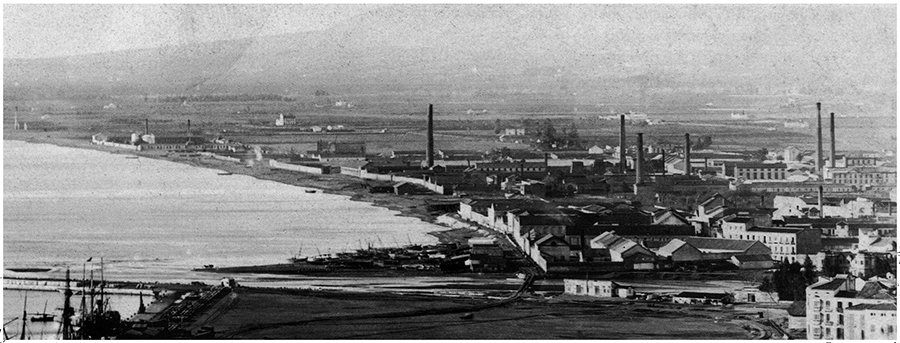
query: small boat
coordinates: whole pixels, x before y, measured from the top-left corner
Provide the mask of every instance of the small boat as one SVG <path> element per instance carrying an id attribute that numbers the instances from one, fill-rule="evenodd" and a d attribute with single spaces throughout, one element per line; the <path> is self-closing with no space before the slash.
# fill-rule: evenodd
<path id="1" fill-rule="evenodd" d="M 225 176 L 230 175 L 234 175 L 230 172 L 222 172 L 218 173 L 218 175 L 222 175 Z"/>
<path id="2" fill-rule="evenodd" d="M 124 158 L 129 159 L 137 159 L 140 157 L 136 156 L 127 156 Z"/>
<path id="3" fill-rule="evenodd" d="M 318 191 L 314 190 L 305 190 L 306 193 L 315 193 Z"/>
<path id="4" fill-rule="evenodd" d="M 466 313 L 461 316 L 460 315 L 460 319 L 472 319 L 474 318 L 474 314 L 472 313 Z"/>
<path id="5" fill-rule="evenodd" d="M 55 315 L 47 313 L 46 311 L 47 305 L 47 301 L 45 301 L 45 305 L 43 313 L 37 313 L 29 319 L 33 322 L 49 322 L 54 321 Z"/>

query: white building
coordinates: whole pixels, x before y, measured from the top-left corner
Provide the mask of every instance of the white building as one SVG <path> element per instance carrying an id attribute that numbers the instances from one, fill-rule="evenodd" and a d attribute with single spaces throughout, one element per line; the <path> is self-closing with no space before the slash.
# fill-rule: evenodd
<path id="1" fill-rule="evenodd" d="M 846 275 L 839 275 L 832 279 L 824 279 L 807 287 L 806 298 L 807 339 L 815 340 L 850 339 L 896 339 L 880 337 L 896 337 L 896 281 L 883 279 L 864 282 Z M 893 313 L 893 318 L 889 317 Z"/>
<path id="2" fill-rule="evenodd" d="M 594 297 L 609 298 L 618 296 L 617 291 L 621 286 L 613 281 L 609 280 L 568 279 L 564 279 L 564 293 L 566 294 L 592 296 Z"/>

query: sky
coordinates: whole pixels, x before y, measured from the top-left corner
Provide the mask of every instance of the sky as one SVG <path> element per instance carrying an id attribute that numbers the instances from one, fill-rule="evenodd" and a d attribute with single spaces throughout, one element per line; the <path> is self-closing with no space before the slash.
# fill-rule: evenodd
<path id="1" fill-rule="evenodd" d="M 127 49 L 156 47 L 166 45 L 191 43 L 265 35 L 320 30 L 369 10 L 379 5 L 350 5 L 342 4 L 258 5 L 240 4 L 218 5 L 163 4 L 95 5 L 71 4 L 3 4 L 3 58 L 34 58 L 78 55 Z"/>

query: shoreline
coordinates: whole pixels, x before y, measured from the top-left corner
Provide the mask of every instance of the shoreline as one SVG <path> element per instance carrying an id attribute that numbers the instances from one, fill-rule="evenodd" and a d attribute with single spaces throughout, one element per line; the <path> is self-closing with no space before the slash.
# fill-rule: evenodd
<path id="1" fill-rule="evenodd" d="M 445 229 L 426 232 L 427 234 L 438 239 L 439 243 L 453 243 L 472 236 L 477 231 L 465 228 L 454 228 L 440 223 L 425 209 L 425 200 L 427 196 L 421 195 L 399 197 L 393 194 L 369 193 L 362 187 L 364 180 L 356 180 L 344 175 L 317 175 L 270 169 L 266 163 L 258 162 L 251 167 L 240 164 L 208 158 L 197 157 L 163 156 L 161 152 L 143 152 L 124 150 L 92 144 L 88 141 L 69 137 L 37 137 L 38 131 L 12 131 L 4 130 L 3 140 L 17 141 L 35 144 L 48 144 L 61 147 L 92 150 L 124 155 L 129 155 L 183 164 L 191 166 L 219 170 L 233 174 L 249 176 L 261 180 L 271 181 L 297 187 L 312 188 L 327 194 L 347 196 L 349 201 L 366 202 L 372 205 L 398 212 L 394 215 L 415 218 Z"/>

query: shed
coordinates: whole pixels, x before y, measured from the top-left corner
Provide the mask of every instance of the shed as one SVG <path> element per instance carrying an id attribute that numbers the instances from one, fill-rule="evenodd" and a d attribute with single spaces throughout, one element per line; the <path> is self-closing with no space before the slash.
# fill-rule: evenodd
<path id="1" fill-rule="evenodd" d="M 773 268 L 774 264 L 774 260 L 772 259 L 771 255 L 763 254 L 756 255 L 735 255 L 731 257 L 729 261 L 741 269 L 768 269 Z"/>
<path id="2" fill-rule="evenodd" d="M 393 186 L 395 194 L 398 195 L 407 195 L 414 194 L 416 193 L 416 189 L 414 185 L 410 183 L 406 182 L 399 182 Z"/>
<path id="3" fill-rule="evenodd" d="M 789 316 L 789 329 L 800 329 L 798 330 L 806 329 L 806 305 L 805 301 L 795 301 L 788 307 L 787 311 Z"/>

